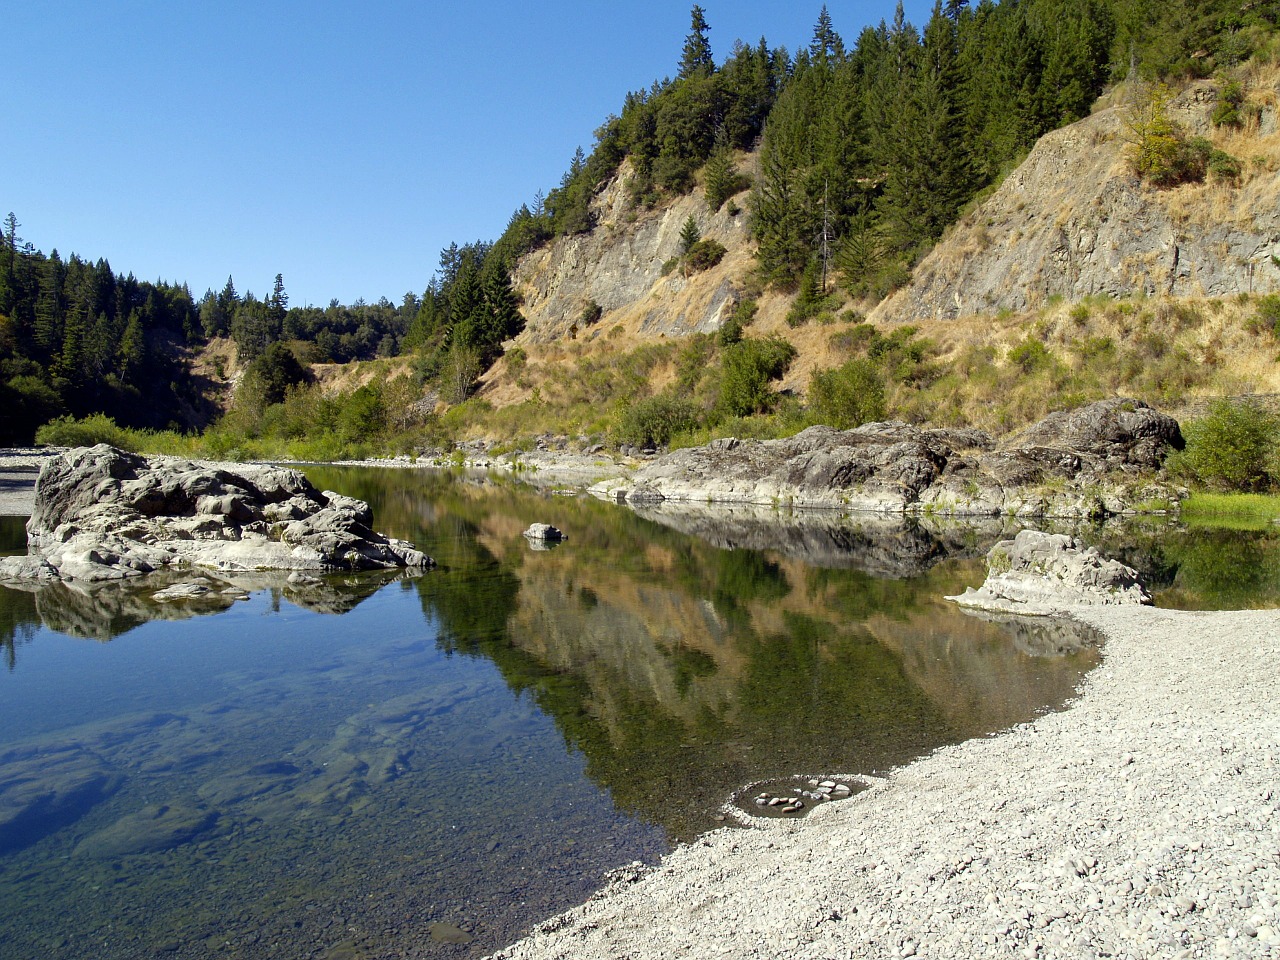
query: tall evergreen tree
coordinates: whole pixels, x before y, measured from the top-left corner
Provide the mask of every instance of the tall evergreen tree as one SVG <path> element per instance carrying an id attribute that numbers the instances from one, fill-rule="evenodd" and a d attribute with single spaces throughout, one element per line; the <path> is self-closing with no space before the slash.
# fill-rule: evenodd
<path id="1" fill-rule="evenodd" d="M 705 17 L 705 12 L 701 6 L 693 5 L 691 12 L 691 23 L 690 32 L 685 41 L 679 67 L 678 75 L 681 80 L 697 76 L 709 77 L 714 72 L 714 62 L 711 48 L 707 34 L 710 28 Z"/>
<path id="2" fill-rule="evenodd" d="M 815 26 L 812 40 L 809 49 L 810 56 L 814 62 L 824 67 L 844 59 L 844 44 L 834 29 L 827 6 L 823 4 L 818 20 Z"/>

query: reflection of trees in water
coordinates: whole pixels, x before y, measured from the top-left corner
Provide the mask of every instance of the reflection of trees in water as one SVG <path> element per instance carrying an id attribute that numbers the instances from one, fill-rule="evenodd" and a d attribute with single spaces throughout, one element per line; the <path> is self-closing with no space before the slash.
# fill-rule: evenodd
<path id="1" fill-rule="evenodd" d="M 1171 521 L 1157 525 L 1139 522 L 1078 531 L 1078 535 L 1104 553 L 1138 569 L 1153 589 L 1158 605 L 1189 609 L 1236 609 L 1280 606 L 1280 530 L 1270 523 L 1259 529 L 1188 527 Z"/>
<path id="2" fill-rule="evenodd" d="M 724 550 L 606 503 L 553 500 L 509 488 L 482 492 L 452 485 L 432 487 L 434 509 L 399 518 L 414 527 L 392 531 L 426 545 L 440 566 L 416 583 L 425 613 L 438 624 L 441 649 L 490 659 L 513 691 L 528 696 L 555 721 L 568 746 L 583 755 L 589 777 L 610 791 L 617 807 L 663 825 L 674 837 L 690 837 L 714 824 L 710 815 L 729 793 L 748 780 L 793 773 L 798 769 L 852 771 L 884 768 L 953 738 L 947 723 L 912 684 L 897 657 L 856 624 L 841 625 L 839 608 L 830 619 L 785 614 L 781 631 L 759 632 L 751 609 L 779 605 L 796 589 L 781 563 L 759 550 Z M 520 529 L 538 519 L 570 531 L 570 542 L 552 554 L 532 554 L 518 538 L 507 551 L 485 531 Z M 666 611 L 714 609 L 719 649 L 709 652 L 683 631 L 705 631 L 706 621 L 690 624 L 662 620 L 642 603 L 646 596 Z M 829 572 L 830 583 L 853 578 L 857 594 L 874 593 L 874 578 L 845 570 Z M 626 644 L 626 650 L 590 649 L 584 660 L 575 659 L 593 644 Z M 911 589 L 897 585 L 897 606 L 910 606 Z M 658 686 L 637 684 L 628 667 Z M 822 593 L 830 584 L 825 582 L 801 590 Z M 365 496 L 372 491 L 341 487 L 344 493 Z M 669 688 L 674 707 L 659 696 Z M 720 656 L 735 664 L 727 675 Z"/>
<path id="3" fill-rule="evenodd" d="M 23 592 L 0 587 L 0 644 L 3 648 L 5 661 L 10 671 L 16 667 L 16 649 L 19 644 L 27 643 L 32 640 L 41 622 L 36 607 L 34 596 Z"/>

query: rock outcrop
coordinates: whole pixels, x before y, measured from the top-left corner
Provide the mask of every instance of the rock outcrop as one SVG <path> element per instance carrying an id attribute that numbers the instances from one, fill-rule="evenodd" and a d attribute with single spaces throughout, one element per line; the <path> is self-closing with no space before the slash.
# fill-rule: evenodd
<path id="1" fill-rule="evenodd" d="M 1095 295 L 1119 297 L 1136 293 L 1182 297 L 1215 297 L 1280 290 L 1280 207 L 1276 206 L 1273 176 L 1244 177 L 1240 185 L 1221 182 L 1162 191 L 1145 185 L 1128 169 L 1124 103 L 1103 108 L 1083 120 L 1043 136 L 1024 163 L 1014 170 L 993 194 L 960 221 L 914 270 L 910 284 L 879 305 L 868 317 L 876 325 L 1037 308 L 1056 296 L 1072 301 Z M 1209 136 L 1209 119 L 1218 85 L 1208 81 L 1193 85 L 1170 104 L 1171 115 L 1190 131 Z M 1277 129 L 1276 92 L 1263 89 L 1257 97 L 1264 105 L 1258 133 L 1264 137 Z M 1264 155 L 1269 148 L 1257 139 L 1247 147 Z"/>
<path id="2" fill-rule="evenodd" d="M 320 493 L 296 470 L 259 466 L 218 469 L 170 458 L 146 458 L 102 445 L 71 450 L 46 462 L 37 481 L 35 507 L 27 526 L 29 556 L 0 561 L 0 579 L 119 580 L 170 567 L 198 567 L 227 571 L 266 570 L 357 570 L 431 566 L 433 561 L 410 544 L 374 533 L 368 504 L 331 492 Z"/>
<path id="3" fill-rule="evenodd" d="M 988 576 L 979 590 L 970 588 L 962 595 L 948 598 L 965 607 L 986 611 L 1038 615 L 1054 613 L 1078 605 L 1151 604 L 1151 598 L 1135 570 L 1114 560 L 1106 559 L 1096 550 L 1067 535 L 1024 530 L 1013 539 L 997 543 L 988 554 Z"/>
<path id="4" fill-rule="evenodd" d="M 559 238 L 521 258 L 513 276 L 522 297 L 526 326 L 518 340 L 522 343 L 548 343 L 566 339 L 593 340 L 622 322 L 633 336 L 650 339 L 716 331 L 740 297 L 734 280 L 750 267 L 750 233 L 746 214 L 727 204 L 712 213 L 699 192 L 687 194 L 656 210 L 635 210 L 625 189 L 630 167 L 626 164 L 591 202 L 595 226 L 588 232 Z M 729 251 L 721 265 L 688 277 L 681 271 L 664 271 L 664 264 L 681 253 L 680 232 L 688 217 L 693 217 L 703 237 L 720 241 Z M 605 315 L 598 321 L 583 321 L 586 305 L 597 304 Z"/>
<path id="5" fill-rule="evenodd" d="M 1170 449 L 1182 448 L 1182 439 L 1177 422 L 1140 401 L 1116 398 L 1050 417 L 999 444 L 983 431 L 926 429 L 899 422 L 871 423 L 845 432 L 817 425 L 787 439 L 767 441 L 716 440 L 705 446 L 671 452 L 641 467 L 630 480 L 607 481 L 592 488 L 597 495 L 642 504 L 668 500 L 832 507 L 889 513 L 939 513 L 986 516 L 1096 516 L 1128 511 L 1136 501 L 1170 494 L 1151 478 Z"/>

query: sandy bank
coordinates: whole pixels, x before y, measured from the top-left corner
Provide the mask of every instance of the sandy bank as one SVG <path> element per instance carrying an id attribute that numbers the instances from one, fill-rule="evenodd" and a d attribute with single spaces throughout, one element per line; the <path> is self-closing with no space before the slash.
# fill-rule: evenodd
<path id="1" fill-rule="evenodd" d="M 821 807 L 809 819 L 758 830 L 721 830 L 676 851 L 653 871 L 623 871 L 613 885 L 588 903 L 543 925 L 495 958 L 851 957 L 1280 957 L 1280 705 L 1280 612 L 1185 613 L 1145 608 L 1092 609 L 1079 616 L 1107 633 L 1106 656 L 1072 707 L 994 737 L 950 747 L 896 772 L 888 781 L 853 799 Z"/>

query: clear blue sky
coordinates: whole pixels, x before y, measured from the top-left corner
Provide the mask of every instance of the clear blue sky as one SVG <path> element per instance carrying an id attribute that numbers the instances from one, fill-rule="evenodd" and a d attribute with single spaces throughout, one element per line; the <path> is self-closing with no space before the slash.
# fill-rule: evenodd
<path id="1" fill-rule="evenodd" d="M 593 131 L 633 91 L 674 72 L 689 26 L 689 2 L 364 2 L 152 2 L 64 0 L 50 3 L 9 3 L 3 13 L 6 59 L 0 113 L 0 214 L 16 212 L 21 236 L 45 252 L 107 258 L 118 273 L 189 283 L 196 298 L 233 276 L 239 290 L 265 295 L 281 272 L 293 305 L 401 297 L 425 289 L 442 248 L 456 240 L 496 239 L 519 204 L 557 184 L 578 144 L 590 152 Z M 723 62 L 736 38 L 794 49 L 808 43 L 822 3 L 704 0 L 715 58 Z M 893 18 L 893 0 L 830 1 L 835 29 L 851 45 L 864 25 Z M 932 5 L 928 0 L 909 0 L 907 18 L 922 25 Z"/>

